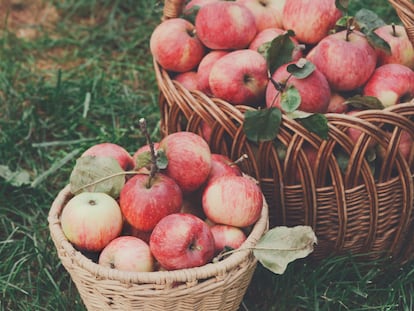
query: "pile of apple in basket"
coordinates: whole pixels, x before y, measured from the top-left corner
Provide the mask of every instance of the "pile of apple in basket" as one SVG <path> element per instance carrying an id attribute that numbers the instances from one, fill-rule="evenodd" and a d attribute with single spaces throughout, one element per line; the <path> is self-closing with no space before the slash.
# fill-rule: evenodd
<path id="1" fill-rule="evenodd" d="M 402 25 L 388 25 L 372 11 L 364 8 L 351 17 L 348 13 L 348 1 L 322 0 L 311 1 L 295 0 L 282 1 L 278 0 L 259 1 L 253 0 L 222 1 L 216 0 L 192 0 L 186 4 L 180 17 L 165 20 L 155 28 L 150 41 L 151 52 L 159 65 L 170 73 L 171 77 L 190 90 L 198 90 L 207 95 L 222 99 L 234 105 L 247 105 L 264 108 L 256 117 L 246 113 L 244 126 L 248 138 L 260 136 L 258 122 L 277 114 L 280 121 L 280 111 L 292 118 L 303 122 L 303 126 L 325 137 L 328 129 L 323 115 L 330 112 L 351 114 L 362 109 L 380 109 L 411 100 L 414 96 L 414 49 Z M 361 133 L 350 129 L 351 139 L 356 140 Z M 277 128 L 273 128 L 274 136 L 277 132 Z M 264 136 L 272 136 L 271 132 Z"/>
<path id="2" fill-rule="evenodd" d="M 142 146 L 132 155 L 120 145 L 104 142 L 90 147 L 77 160 L 70 177 L 70 189 L 74 195 L 64 207 L 61 216 L 62 230 L 69 241 L 79 250 L 99 264 L 120 270 L 135 272 L 148 272 L 160 270 L 172 270 L 196 267 L 217 261 L 236 251 L 246 238 L 251 228 L 259 218 L 265 202 L 262 192 L 254 180 L 241 172 L 238 166 L 223 155 L 212 154 L 207 143 L 202 137 L 190 132 L 179 132 L 166 136 L 159 142 L 152 142 L 148 133 L 145 120 L 141 118 L 140 125 L 148 143 Z M 265 233 L 252 251 L 262 264 L 276 273 L 283 273 L 288 263 L 295 259 L 305 257 L 312 252 L 316 238 L 311 228 L 303 226 L 289 228 L 283 227 L 275 228 Z"/>

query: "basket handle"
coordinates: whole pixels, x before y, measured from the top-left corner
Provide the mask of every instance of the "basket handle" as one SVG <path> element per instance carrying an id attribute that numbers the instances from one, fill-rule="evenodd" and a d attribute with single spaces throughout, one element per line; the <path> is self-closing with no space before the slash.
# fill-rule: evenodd
<path id="1" fill-rule="evenodd" d="M 396 12 L 403 24 L 406 30 L 408 36 L 414 47 L 414 2 L 411 0 L 389 0 L 389 3 L 393 6 L 396 11 Z"/>
<path id="2" fill-rule="evenodd" d="M 183 10 L 185 0 L 165 0 L 164 5 L 162 20 L 170 19 L 172 18 L 176 18 L 180 16 Z"/>

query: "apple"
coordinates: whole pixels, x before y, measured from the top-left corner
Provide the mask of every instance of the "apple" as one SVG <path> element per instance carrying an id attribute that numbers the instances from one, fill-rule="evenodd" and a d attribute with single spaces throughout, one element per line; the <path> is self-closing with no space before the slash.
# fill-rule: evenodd
<path id="1" fill-rule="evenodd" d="M 85 150 L 81 156 L 106 156 L 111 157 L 117 160 L 123 170 L 127 171 L 133 169 L 135 165 L 134 159 L 132 157 L 122 146 L 112 143 L 106 142 L 104 143 L 96 144 Z"/>
<path id="2" fill-rule="evenodd" d="M 353 127 L 349 127 L 346 131 L 346 132 L 348 136 L 354 144 L 356 144 L 362 134 L 361 130 Z M 374 139 L 370 138 L 369 137 L 368 143 L 368 147 L 371 148 L 375 147 L 377 144 L 377 143 Z M 354 116 L 360 112 L 362 110 L 356 109 L 354 109 L 347 112 L 346 113 L 347 115 Z"/>
<path id="3" fill-rule="evenodd" d="M 277 37 L 285 33 L 286 31 L 280 28 L 267 28 L 258 33 L 252 41 L 249 46 L 249 50 L 250 49 L 260 52 L 260 48 L 263 44 L 268 43 L 270 44 L 271 41 Z M 303 54 L 301 44 L 300 46 L 298 42 L 295 38 L 290 37 L 290 39 L 293 43 L 295 46 L 294 50 L 292 52 L 292 61 L 296 61 L 302 58 Z"/>
<path id="4" fill-rule="evenodd" d="M 182 204 L 182 194 L 181 190 L 175 181 L 162 173 L 158 173 L 150 180 L 148 175 L 144 174 L 138 174 L 129 179 L 121 190 L 119 200 L 120 207 L 126 221 L 132 226 L 138 230 L 146 232 L 151 231 L 162 218 L 170 214 L 179 212 Z"/>
<path id="5" fill-rule="evenodd" d="M 329 34 L 329 30 L 333 29 L 337 21 L 342 15 L 341 11 L 336 7 L 335 0 L 287 0 L 283 8 L 283 28 L 295 31 L 296 38 L 299 42 L 312 45 L 317 44 L 322 39 Z"/>
<path id="6" fill-rule="evenodd" d="M 332 89 L 338 91 L 351 91 L 362 87 L 367 81 L 376 68 L 377 57 L 375 50 L 368 41 L 364 34 L 358 31 L 353 31 L 349 33 L 345 30 L 327 36 L 320 41 L 307 55 L 307 59 L 311 61 L 326 77 Z"/>
<path id="7" fill-rule="evenodd" d="M 275 81 L 281 84 L 285 85 L 285 87 L 294 86 L 298 91 L 301 97 L 301 102 L 298 109 L 302 111 L 313 113 L 326 113 L 329 103 L 331 91 L 327 80 L 323 74 L 316 68 L 309 76 L 303 79 L 299 79 L 292 76 L 287 70 L 287 66 L 296 62 L 291 62 L 281 66 L 273 73 L 272 78 Z M 272 83 L 268 83 L 266 91 L 266 107 L 276 107 L 281 108 L 281 95 Z"/>
<path id="8" fill-rule="evenodd" d="M 202 266 L 211 261 L 214 255 L 214 238 L 208 225 L 199 218 L 194 215 L 183 213 L 169 215 L 162 219 L 155 227 L 150 238 L 150 249 L 154 257 L 164 269 L 169 270 L 182 269 Z"/>
<path id="9" fill-rule="evenodd" d="M 209 77 L 209 84 L 212 92 L 215 97 L 222 99 L 234 105 L 244 105 L 259 106 L 263 101 L 266 88 L 268 82 L 267 67 L 266 61 L 260 53 L 249 49 L 243 49 L 241 50 L 233 51 L 217 60 L 212 67 Z"/>
<path id="10" fill-rule="evenodd" d="M 374 32 L 380 37 L 388 43 L 391 49 L 391 53 L 388 53 L 382 49 L 378 48 L 375 50 L 377 51 L 378 65 L 381 65 L 389 63 L 396 63 L 404 65 L 414 70 L 414 48 L 408 36 L 404 26 L 400 25 L 385 25 L 376 29 Z"/>
<path id="11" fill-rule="evenodd" d="M 211 160 L 211 170 L 208 178 L 206 182 L 207 183 L 209 183 L 222 176 L 228 175 L 237 176 L 242 176 L 242 172 L 240 168 L 228 157 L 224 155 L 220 154 L 212 153 Z"/>
<path id="12" fill-rule="evenodd" d="M 327 113 L 345 113 L 347 110 L 348 112 L 348 104 L 347 106 L 345 97 L 340 94 L 336 92 L 331 92 L 331 94 L 327 110 Z"/>
<path id="13" fill-rule="evenodd" d="M 174 76 L 173 79 L 174 80 L 180 83 L 182 86 L 191 91 L 198 90 L 198 80 L 197 71 L 193 70 L 194 71 L 189 71 L 180 73 Z"/>
<path id="14" fill-rule="evenodd" d="M 406 66 L 398 64 L 386 64 L 377 68 L 367 82 L 363 89 L 363 94 L 367 96 L 373 96 L 378 98 L 385 107 L 388 107 L 397 104 L 401 102 L 408 101 L 414 97 L 414 71 Z"/>
<path id="15" fill-rule="evenodd" d="M 259 219 L 263 204 L 263 195 L 258 185 L 251 179 L 241 176 L 221 176 L 207 185 L 203 193 L 202 200 L 202 205 L 204 212 L 209 219 L 218 224 L 224 224 L 239 227 L 246 227 L 252 225 Z"/>
<path id="16" fill-rule="evenodd" d="M 155 28 L 150 38 L 150 50 L 154 58 L 164 69 L 175 72 L 185 72 L 194 69 L 199 63 L 206 51 L 204 46 L 195 34 L 195 26 L 186 20 L 181 18 L 172 18 L 164 21 Z"/>
<path id="17" fill-rule="evenodd" d="M 285 4 L 286 0 L 236 0 L 236 3 L 242 4 L 250 10 L 253 14 L 255 18 L 256 23 L 257 31 L 261 31 L 267 28 L 277 27 L 279 28 L 283 27 L 282 16 L 283 8 Z"/>
<path id="18" fill-rule="evenodd" d="M 198 9 L 205 5 L 209 3 L 215 2 L 221 0 L 189 0 L 185 5 L 183 10 L 183 14 L 186 15 L 191 14 L 196 8 Z"/>
<path id="19" fill-rule="evenodd" d="M 206 141 L 200 136 L 194 133 L 182 131 L 170 134 L 164 137 L 160 142 L 159 149 L 163 151 L 167 157 L 168 163 L 167 168 L 164 170 L 165 174 L 174 179 L 184 193 L 192 192 L 199 188 L 207 179 L 211 168 L 211 151 Z"/>
<path id="20" fill-rule="evenodd" d="M 402 130 L 399 142 L 398 143 L 398 148 L 403 158 L 407 161 L 409 161 L 411 156 L 414 155 L 414 140 L 410 133 L 404 130 Z M 378 145 L 378 154 L 382 159 L 383 157 L 384 159 L 386 150 L 380 145 Z M 391 136 L 391 133 L 387 133 L 387 135 Z"/>
<path id="21" fill-rule="evenodd" d="M 200 62 L 197 70 L 198 80 L 198 89 L 202 92 L 210 96 L 212 95 L 212 94 L 209 83 L 209 77 L 211 70 L 212 67 L 215 62 L 223 56 L 229 53 L 229 51 L 219 50 L 212 50 L 204 56 Z"/>
<path id="22" fill-rule="evenodd" d="M 195 21 L 195 25 L 197 36 L 205 46 L 211 49 L 224 50 L 233 50 L 246 48 L 254 37 L 257 31 L 255 19 L 251 11 L 244 6 L 232 1 L 218 1 L 201 6 L 198 12 Z"/>
<path id="23" fill-rule="evenodd" d="M 91 252 L 99 252 L 111 241 L 120 235 L 122 230 L 123 220 L 120 208 L 116 200 L 110 196 L 104 193 L 94 192 L 83 192 L 70 199 L 64 207 L 60 218 L 63 232 L 68 240 L 78 249 Z"/>
<path id="24" fill-rule="evenodd" d="M 215 224 L 210 227 L 210 229 L 214 237 L 215 245 L 215 254 L 219 253 L 227 247 L 234 249 L 236 249 L 240 247 L 246 239 L 246 235 L 241 228 L 227 225 Z"/>
<path id="25" fill-rule="evenodd" d="M 154 271 L 154 259 L 152 255 L 148 244 L 141 239 L 131 236 L 121 236 L 111 241 L 102 251 L 99 257 L 98 262 L 100 265 L 114 269 L 132 272 L 150 272 Z"/>

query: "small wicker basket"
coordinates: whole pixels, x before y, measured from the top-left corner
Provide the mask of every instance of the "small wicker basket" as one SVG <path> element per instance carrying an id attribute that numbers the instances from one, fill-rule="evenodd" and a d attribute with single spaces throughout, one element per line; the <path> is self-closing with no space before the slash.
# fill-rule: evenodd
<path id="1" fill-rule="evenodd" d="M 390 256 L 395 260 L 407 260 L 414 257 L 412 238 L 414 231 L 413 213 L 414 207 L 414 149 L 407 160 L 399 153 L 398 144 L 402 132 L 407 132 L 414 139 L 414 101 L 381 110 L 366 110 L 352 116 L 343 114 L 327 114 L 329 126 L 328 140 L 324 140 L 307 130 L 296 121 L 283 117 L 277 140 L 284 146 L 286 153 L 283 161 L 279 159 L 277 147 L 273 142 L 253 143 L 247 140 L 242 128 L 245 111 L 254 109 L 246 106 L 234 106 L 220 99 L 209 97 L 201 92 L 187 90 L 154 61 L 154 65 L 159 91 L 159 104 L 161 115 L 161 130 L 163 135 L 178 131 L 190 131 L 202 134 L 202 126 L 205 122 L 212 130 L 210 145 L 212 152 L 225 154 L 234 160 L 246 153 L 250 159 L 241 164 L 244 171 L 258 180 L 269 204 L 270 226 L 283 225 L 310 225 L 319 239 L 312 258 L 319 259 L 335 254 L 350 252 L 358 254 L 369 254 L 369 259 Z M 413 43 L 414 12 L 413 1 L 390 1 L 410 34 Z M 370 166 L 368 145 L 370 141 L 374 141 L 385 150 L 382 163 L 373 177 Z M 183 0 L 166 0 L 163 20 L 180 16 L 183 8 Z M 317 150 L 316 163 L 314 167 L 307 161 L 305 146 L 310 146 Z M 363 134 L 355 145 L 346 134 L 348 128 L 360 129 Z M 335 152 L 338 149 L 350 159 L 346 171 L 342 172 L 340 160 Z"/>
<path id="2" fill-rule="evenodd" d="M 158 311 L 162 310 L 181 311 L 191 310 L 204 311 L 238 310 L 240 304 L 250 282 L 257 263 L 251 249 L 268 229 L 268 208 L 265 201 L 260 218 L 255 224 L 246 240 L 242 245 L 240 251 L 232 254 L 221 261 L 195 268 L 169 271 L 143 272 L 126 272 L 107 268 L 97 264 L 75 249 L 65 236 L 61 228 L 60 217 L 63 208 L 72 195 L 67 185 L 55 199 L 51 207 L 48 218 L 51 236 L 62 264 L 69 273 L 79 292 L 82 299 L 88 310 L 133 310 Z"/>

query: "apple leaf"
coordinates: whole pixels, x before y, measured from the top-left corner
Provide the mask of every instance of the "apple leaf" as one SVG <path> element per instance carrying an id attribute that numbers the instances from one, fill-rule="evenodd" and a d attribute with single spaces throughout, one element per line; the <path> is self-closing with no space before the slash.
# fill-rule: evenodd
<path id="1" fill-rule="evenodd" d="M 328 121 L 325 115 L 320 113 L 313 113 L 315 114 L 306 115 L 306 114 L 302 117 L 301 117 L 297 115 L 295 119 L 300 123 L 308 130 L 311 132 L 315 133 L 320 137 L 325 140 L 328 139 L 328 133 L 329 129 L 328 125 Z"/>
<path id="2" fill-rule="evenodd" d="M 266 141 L 273 140 L 278 134 L 282 116 L 280 109 L 273 107 L 271 108 L 262 109 L 251 111 L 246 111 L 244 116 L 243 129 L 248 139 L 255 142 Z"/>
<path id="3" fill-rule="evenodd" d="M 341 12 L 342 10 L 343 14 L 347 14 L 348 10 L 349 2 L 349 0 L 336 0 L 335 3 L 336 6 Z"/>
<path id="4" fill-rule="evenodd" d="M 388 42 L 387 42 L 373 31 L 369 31 L 367 32 L 366 33 L 366 37 L 369 43 L 373 46 L 381 49 L 387 53 L 387 54 L 391 54 L 391 48 Z"/>
<path id="5" fill-rule="evenodd" d="M 356 95 L 347 99 L 344 103 L 355 109 L 364 109 L 362 110 L 369 109 L 384 109 L 384 107 L 382 103 L 378 98 L 373 96 L 368 96 Z"/>
<path id="6" fill-rule="evenodd" d="M 168 159 L 164 151 L 160 149 L 161 150 L 157 150 L 156 163 L 158 168 L 161 169 L 166 169 L 168 165 Z"/>
<path id="7" fill-rule="evenodd" d="M 125 183 L 125 172 L 121 167 L 117 160 L 111 157 L 97 156 L 83 156 L 78 158 L 70 176 L 70 184 L 72 193 L 77 194 L 87 191 L 92 192 L 101 192 L 106 193 L 116 199 Z"/>
<path id="8" fill-rule="evenodd" d="M 0 165 L 0 177 L 2 177 L 8 183 L 13 186 L 18 187 L 31 184 L 31 181 L 29 172 L 23 169 L 19 169 L 15 171 L 12 171 L 9 167 L 4 165 Z"/>
<path id="9" fill-rule="evenodd" d="M 301 101 L 301 97 L 299 91 L 292 85 L 290 85 L 286 90 L 282 92 L 281 97 L 281 106 L 283 111 L 289 113 L 287 112 L 292 112 L 296 110 L 300 105 Z"/>
<path id="10" fill-rule="evenodd" d="M 146 151 L 141 153 L 136 157 L 135 166 L 135 170 L 138 170 L 145 167 L 149 167 L 151 163 L 151 153 L 150 151 Z"/>
<path id="11" fill-rule="evenodd" d="M 298 79 L 304 79 L 308 77 L 315 69 L 316 68 L 314 64 L 302 57 L 299 61 L 294 64 L 289 64 L 287 67 L 287 71 L 292 74 L 292 75 Z"/>
<path id="12" fill-rule="evenodd" d="M 295 35 L 292 30 L 288 30 L 285 34 L 280 35 L 273 39 L 267 51 L 267 55 L 266 59 L 267 61 L 267 65 L 271 75 L 282 65 L 288 63 L 292 60 L 292 53 L 295 46 L 290 37 Z"/>
<path id="13" fill-rule="evenodd" d="M 363 8 L 358 11 L 355 15 L 355 19 L 358 25 L 360 30 L 364 33 L 370 32 L 379 27 L 386 25 L 386 23 L 374 12 L 368 9 Z"/>
<path id="14" fill-rule="evenodd" d="M 297 226 L 293 227 L 279 226 L 271 229 L 263 235 L 256 245 L 253 250 L 254 255 L 264 267 L 277 274 L 283 274 L 285 271 L 289 263 L 297 259 L 306 257 L 313 252 L 314 244 L 317 244 L 317 238 L 311 227 L 307 226 Z"/>

